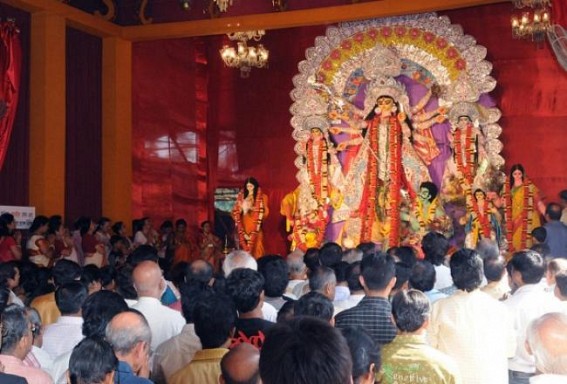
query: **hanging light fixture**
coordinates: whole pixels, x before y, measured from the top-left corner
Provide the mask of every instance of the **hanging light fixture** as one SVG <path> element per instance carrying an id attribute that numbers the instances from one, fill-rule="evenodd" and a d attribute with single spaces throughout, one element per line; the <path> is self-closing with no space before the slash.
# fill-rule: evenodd
<path id="1" fill-rule="evenodd" d="M 223 61 L 227 67 L 236 68 L 240 68 L 242 78 L 248 78 L 252 67 L 263 68 L 268 65 L 269 52 L 261 43 L 256 46 L 248 46 L 249 40 L 259 41 L 265 33 L 264 29 L 255 31 L 238 32 L 226 34 L 231 41 L 237 41 L 237 47 L 232 47 L 225 45 L 220 50 L 220 54 Z"/>
<path id="2" fill-rule="evenodd" d="M 233 0 L 213 0 L 216 4 L 218 8 L 221 12 L 226 12 L 229 6 L 233 4 Z"/>
<path id="3" fill-rule="evenodd" d="M 551 27 L 551 14 L 550 10 L 551 4 L 550 0 L 515 0 L 514 4 L 518 9 L 526 8 L 530 8 L 533 10 L 524 11 L 521 16 L 513 15 L 511 19 L 512 34 L 514 38 L 521 39 L 529 39 L 536 43 L 539 47 L 544 42 L 547 32 Z"/>

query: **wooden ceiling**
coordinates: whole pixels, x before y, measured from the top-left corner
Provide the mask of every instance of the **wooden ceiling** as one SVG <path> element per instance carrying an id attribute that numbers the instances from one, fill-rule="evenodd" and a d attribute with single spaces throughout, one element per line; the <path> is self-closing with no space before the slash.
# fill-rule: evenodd
<path id="1" fill-rule="evenodd" d="M 375 18 L 464 8 L 497 3 L 507 2 L 510 0 L 429 0 L 425 1 L 391 0 L 375 0 L 352 4 L 326 6 L 277 12 L 234 15 L 229 12 L 213 19 L 205 18 L 196 20 L 158 23 L 134 26 L 120 26 L 56 0 L 0 0 L 0 2 L 25 10 L 31 13 L 42 12 L 54 13 L 65 17 L 69 26 L 103 37 L 116 36 L 132 41 L 152 40 L 222 34 L 236 31 L 262 29 L 267 30 L 326 24 Z M 327 3 L 337 4 L 335 0 L 320 0 L 313 3 L 319 5 Z M 238 7 L 237 1 L 232 7 Z"/>

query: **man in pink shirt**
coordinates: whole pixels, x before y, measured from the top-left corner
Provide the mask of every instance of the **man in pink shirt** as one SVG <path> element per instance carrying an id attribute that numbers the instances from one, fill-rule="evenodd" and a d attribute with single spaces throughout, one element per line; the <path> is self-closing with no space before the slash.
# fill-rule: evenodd
<path id="1" fill-rule="evenodd" d="M 45 372 L 38 368 L 29 367 L 24 364 L 23 360 L 32 348 L 33 339 L 31 322 L 26 318 L 24 309 L 15 305 L 10 305 L 4 311 L 2 317 L 2 326 L 3 332 L 2 345 L 0 351 L 0 363 L 4 365 L 5 369 L 5 373 L 16 375 L 25 378 L 29 384 L 53 384 L 51 377 Z"/>

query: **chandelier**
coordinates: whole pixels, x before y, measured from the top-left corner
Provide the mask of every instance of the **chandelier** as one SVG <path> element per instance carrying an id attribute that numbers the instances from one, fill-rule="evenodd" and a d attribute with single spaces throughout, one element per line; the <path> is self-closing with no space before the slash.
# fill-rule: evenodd
<path id="1" fill-rule="evenodd" d="M 254 46 L 248 46 L 247 42 L 251 40 L 259 41 L 265 33 L 264 29 L 255 31 L 237 32 L 226 34 L 231 41 L 237 41 L 237 48 L 224 45 L 220 50 L 220 54 L 223 61 L 227 67 L 236 68 L 240 68 L 241 78 L 248 78 L 252 67 L 262 68 L 266 67 L 268 63 L 269 51 L 261 44 Z"/>
<path id="2" fill-rule="evenodd" d="M 547 31 L 551 28 L 551 16 L 550 14 L 551 0 L 514 0 L 515 7 L 520 9 L 525 8 L 530 8 L 534 10 L 530 11 L 524 11 L 520 17 L 513 15 L 511 19 L 512 33 L 513 37 L 519 39 L 530 39 L 538 45 L 542 44 L 546 36 Z"/>
<path id="3" fill-rule="evenodd" d="M 229 5 L 232 5 L 233 1 L 234 0 L 212 0 L 214 1 L 221 12 L 226 12 L 228 8 Z"/>

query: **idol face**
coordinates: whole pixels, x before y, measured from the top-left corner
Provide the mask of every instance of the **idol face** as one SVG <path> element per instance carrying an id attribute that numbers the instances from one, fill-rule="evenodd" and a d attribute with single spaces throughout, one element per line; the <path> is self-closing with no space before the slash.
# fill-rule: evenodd
<path id="1" fill-rule="evenodd" d="M 382 96 L 377 99 L 376 103 L 379 108 L 383 111 L 391 111 L 394 105 L 394 100 L 390 97 L 386 96 Z"/>
<path id="2" fill-rule="evenodd" d="M 419 196 L 422 200 L 426 200 L 426 201 L 430 200 L 431 196 L 430 192 L 428 188 L 423 187 L 420 189 Z"/>

